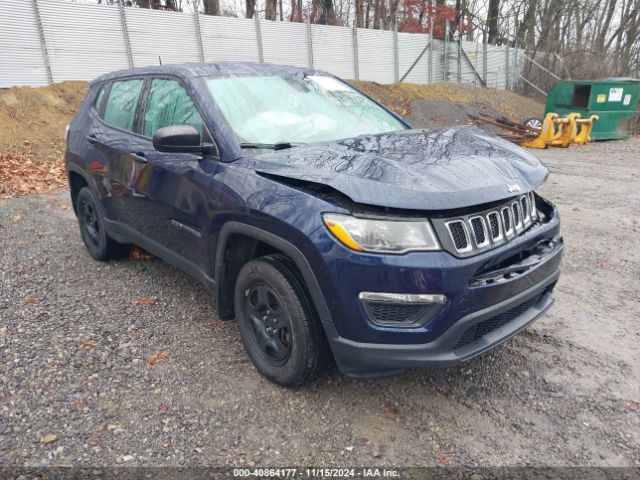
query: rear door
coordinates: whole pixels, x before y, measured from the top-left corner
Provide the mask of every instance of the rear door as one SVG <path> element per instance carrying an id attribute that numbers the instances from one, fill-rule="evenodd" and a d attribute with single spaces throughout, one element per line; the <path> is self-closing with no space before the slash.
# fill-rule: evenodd
<path id="1" fill-rule="evenodd" d="M 100 174 L 101 178 L 98 186 L 108 219 L 136 232 L 141 230 L 141 216 L 145 209 L 144 204 L 147 200 L 138 187 L 147 162 L 144 156 L 145 139 L 134 131 L 137 119 L 138 106 L 145 84 L 145 78 L 132 78 L 112 81 L 99 95 L 106 96 L 95 113 L 97 117 L 88 130 L 86 138 L 94 153 L 93 157 L 98 160 L 89 163 L 88 168 L 93 174 Z"/>
<path id="2" fill-rule="evenodd" d="M 188 153 L 166 153 L 155 151 L 152 142 L 153 134 L 160 128 L 173 125 L 190 125 L 197 129 L 206 143 L 214 143 L 204 123 L 201 112 L 181 80 L 173 77 L 157 77 L 151 79 L 141 108 L 140 131 L 145 140 L 142 150 L 148 163 L 143 173 L 143 180 L 139 184 L 139 189 L 146 199 L 142 232 L 168 250 L 208 272 L 208 226 L 211 222 L 212 214 L 207 197 L 206 190 L 211 181 L 211 176 L 218 167 L 216 155 L 203 158 L 199 155 Z"/>

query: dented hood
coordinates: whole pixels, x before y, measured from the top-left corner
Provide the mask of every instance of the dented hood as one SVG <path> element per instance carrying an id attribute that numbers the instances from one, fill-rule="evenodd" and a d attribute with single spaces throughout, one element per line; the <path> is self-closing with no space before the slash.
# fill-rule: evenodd
<path id="1" fill-rule="evenodd" d="M 548 171 L 537 158 L 518 146 L 489 134 L 475 127 L 461 126 L 438 131 L 412 130 L 359 137 L 289 149 L 253 157 L 250 165 L 256 172 L 289 179 L 327 185 L 342 193 L 355 202 L 371 205 L 408 209 L 437 210 L 460 208 L 499 200 L 532 190 L 545 182 Z"/>

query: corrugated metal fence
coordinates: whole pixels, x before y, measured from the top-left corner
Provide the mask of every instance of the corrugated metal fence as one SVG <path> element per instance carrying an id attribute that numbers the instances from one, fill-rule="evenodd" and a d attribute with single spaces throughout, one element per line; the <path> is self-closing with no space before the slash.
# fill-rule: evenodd
<path id="1" fill-rule="evenodd" d="M 420 57 L 404 81 L 415 83 L 457 81 L 478 83 L 483 78 L 489 87 L 508 88 L 520 72 L 522 55 L 514 48 L 490 46 L 462 41 L 461 47 L 467 55 L 460 54 L 457 42 L 434 40 L 430 46 L 430 35 L 387 31 L 213 16 L 132 8 L 115 5 L 76 4 L 58 0 L 1 0 L 0 5 L 0 87 L 19 85 L 37 86 L 67 80 L 91 80 L 103 73 L 119 69 L 162 63 L 234 61 L 249 61 L 308 66 L 328 71 L 344 78 L 390 83 L 398 81 Z"/>

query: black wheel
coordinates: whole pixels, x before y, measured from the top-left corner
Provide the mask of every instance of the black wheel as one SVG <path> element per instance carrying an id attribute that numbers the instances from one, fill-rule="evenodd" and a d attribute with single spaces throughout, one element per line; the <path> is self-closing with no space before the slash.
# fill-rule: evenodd
<path id="1" fill-rule="evenodd" d="M 124 246 L 116 242 L 108 236 L 104 226 L 103 218 L 98 207 L 98 200 L 92 191 L 87 187 L 83 187 L 78 194 L 76 201 L 76 213 L 79 223 L 82 238 L 85 245 L 91 256 L 97 260 L 103 261 L 121 256 L 124 250 Z"/>
<path id="2" fill-rule="evenodd" d="M 542 129 L 543 122 L 542 119 L 535 117 L 531 117 L 533 118 L 527 118 L 527 119 L 523 121 L 523 124 L 530 127 L 538 129 Z"/>
<path id="3" fill-rule="evenodd" d="M 270 380 L 284 386 L 294 386 L 303 384 L 313 379 L 323 371 L 329 358 L 329 351 L 321 324 L 307 296 L 306 290 L 293 265 L 285 256 L 273 255 L 250 261 L 240 271 L 236 282 L 234 304 L 240 333 L 248 353 L 259 372 Z"/>

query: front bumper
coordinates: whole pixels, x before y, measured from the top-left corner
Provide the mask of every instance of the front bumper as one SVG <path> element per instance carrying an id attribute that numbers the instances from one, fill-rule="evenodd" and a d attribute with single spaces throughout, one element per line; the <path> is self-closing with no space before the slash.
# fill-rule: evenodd
<path id="1" fill-rule="evenodd" d="M 334 245 L 325 256 L 332 280 L 324 285 L 331 285 L 335 290 L 323 293 L 332 312 L 332 321 L 322 321 L 338 367 L 342 373 L 353 376 L 379 376 L 414 367 L 448 366 L 467 360 L 500 344 L 531 324 L 550 307 L 554 300 L 552 292 L 560 273 L 559 268 L 563 247 L 557 211 L 550 206 L 546 221 L 517 237 L 503 247 L 469 258 L 456 258 L 445 252 L 418 252 L 402 256 L 368 255 L 350 252 Z M 428 322 L 401 328 L 374 324 L 357 296 L 363 291 L 411 294 L 442 294 L 446 299 L 445 304 Z"/>
<path id="2" fill-rule="evenodd" d="M 530 325 L 546 311 L 555 302 L 552 291 L 559 276 L 560 270 L 556 270 L 543 281 L 513 297 L 494 305 L 461 318 L 443 334 L 433 341 L 426 344 L 377 344 L 356 342 L 340 337 L 335 329 L 330 326 L 326 328 L 335 358 L 341 373 L 351 376 L 378 376 L 395 373 L 400 370 L 418 367 L 441 367 L 450 366 L 470 359 L 502 343 Z M 505 318 L 509 321 L 477 339 L 465 344 L 459 343 L 470 330 L 496 318 Z M 515 312 L 511 317 L 509 312 Z"/>

